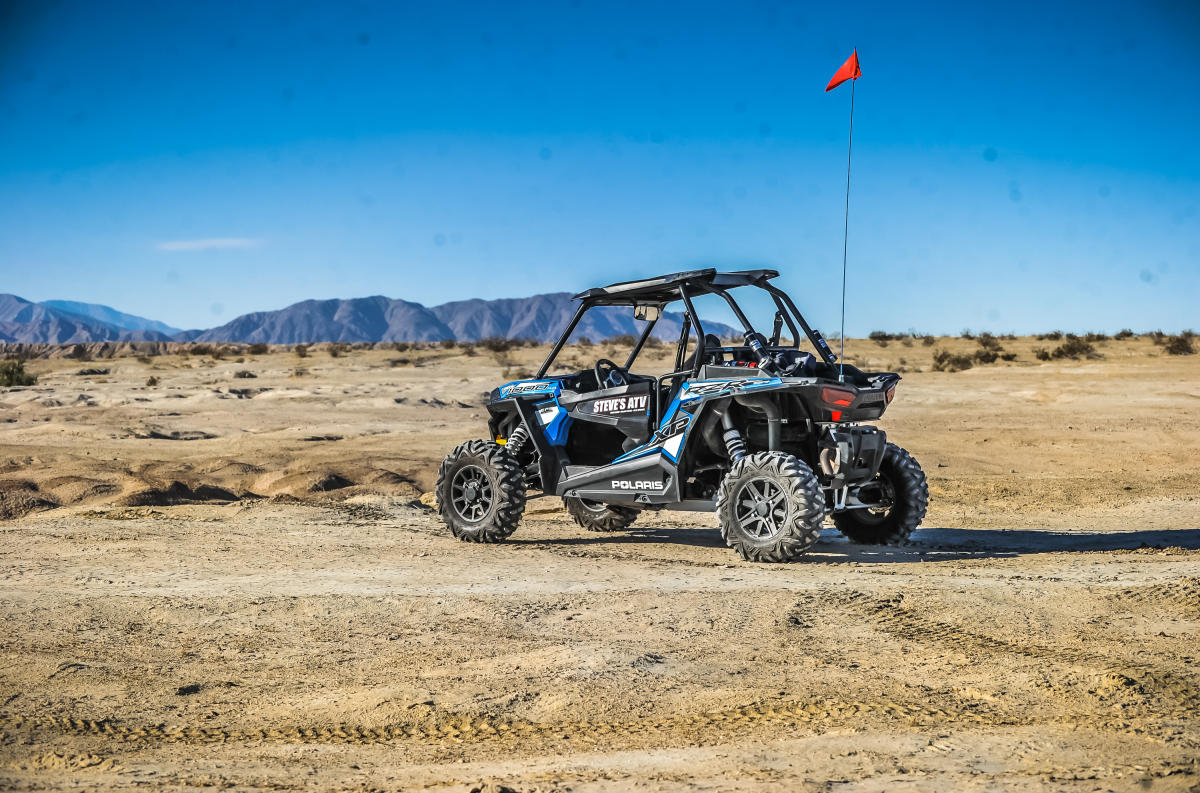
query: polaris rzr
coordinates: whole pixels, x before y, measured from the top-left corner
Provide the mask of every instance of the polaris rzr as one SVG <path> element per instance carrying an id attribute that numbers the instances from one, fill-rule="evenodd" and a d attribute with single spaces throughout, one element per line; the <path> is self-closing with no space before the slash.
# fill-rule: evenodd
<path id="1" fill-rule="evenodd" d="M 769 282 L 779 274 L 772 270 L 726 272 L 704 269 L 590 289 L 575 296 L 579 308 L 533 379 L 509 382 L 490 392 L 490 441 L 472 440 L 454 449 L 438 468 L 437 508 L 454 536 L 472 542 L 502 542 L 519 526 L 529 490 L 560 496 L 573 519 L 589 531 L 616 531 L 630 526 L 642 509 L 717 511 L 724 541 L 746 560 L 783 562 L 797 558 L 815 543 L 826 515 L 852 541 L 883 544 L 905 540 L 924 518 L 929 494 L 923 470 L 907 451 L 887 441 L 884 432 L 863 422 L 879 418 L 893 398 L 900 375 L 841 366 L 823 336 L 809 326 L 789 296 Z M 602 357 L 588 370 L 548 375 L 583 315 L 596 307 L 627 306 L 644 325 L 623 365 Z M 663 316 L 681 325 L 672 371 L 656 376 L 632 371 Z M 721 297 L 745 331 L 741 342 L 727 346 L 705 330 L 692 302 L 705 294 Z M 755 330 L 730 292 L 739 286 L 765 290 L 776 308 L 770 339 Z M 682 320 L 663 311 L 678 300 L 684 308 Z M 802 335 L 813 345 L 812 353 L 800 349 Z"/>

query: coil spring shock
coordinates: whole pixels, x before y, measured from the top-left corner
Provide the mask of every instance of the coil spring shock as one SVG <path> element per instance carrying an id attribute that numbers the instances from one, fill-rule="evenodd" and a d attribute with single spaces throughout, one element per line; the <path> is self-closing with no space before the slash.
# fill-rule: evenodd
<path id="1" fill-rule="evenodd" d="M 729 457 L 732 462 L 736 462 L 744 457 L 746 452 L 745 444 L 739 432 L 735 429 L 729 429 L 724 432 L 723 437 Z"/>
<path id="2" fill-rule="evenodd" d="M 518 456 L 522 447 L 529 439 L 529 434 L 527 428 L 522 424 L 511 432 L 506 442 L 506 447 L 514 456 Z"/>

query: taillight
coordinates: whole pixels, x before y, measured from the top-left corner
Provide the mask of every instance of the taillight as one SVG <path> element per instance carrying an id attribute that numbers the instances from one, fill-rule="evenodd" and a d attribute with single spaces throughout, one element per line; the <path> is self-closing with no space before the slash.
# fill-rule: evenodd
<path id="1" fill-rule="evenodd" d="M 896 389 L 896 385 L 895 384 L 885 392 L 885 399 L 887 404 L 890 404 L 894 397 Z"/>
<path id="2" fill-rule="evenodd" d="M 826 387 L 821 390 L 821 398 L 827 404 L 842 407 L 847 407 L 851 405 L 855 397 L 855 393 L 839 389 Z"/>

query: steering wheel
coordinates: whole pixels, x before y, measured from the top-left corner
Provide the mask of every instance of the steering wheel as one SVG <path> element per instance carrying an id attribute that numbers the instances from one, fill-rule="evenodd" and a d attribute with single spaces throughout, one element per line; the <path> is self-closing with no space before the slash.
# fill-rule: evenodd
<path id="1" fill-rule="evenodd" d="M 619 366 L 609 359 L 601 358 L 595 364 L 594 371 L 599 388 L 607 388 L 628 385 L 628 380 L 624 372 Z"/>

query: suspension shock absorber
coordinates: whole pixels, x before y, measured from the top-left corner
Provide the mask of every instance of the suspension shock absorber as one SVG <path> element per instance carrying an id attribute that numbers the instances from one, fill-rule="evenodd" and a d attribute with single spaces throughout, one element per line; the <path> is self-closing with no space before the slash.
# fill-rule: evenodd
<path id="1" fill-rule="evenodd" d="M 506 441 L 506 447 L 514 456 L 518 456 L 522 447 L 529 439 L 529 434 L 527 429 L 523 423 L 514 429 L 510 434 Z"/>
<path id="2" fill-rule="evenodd" d="M 741 435 L 733 423 L 732 418 L 729 414 L 729 406 L 726 406 L 721 415 L 721 420 L 724 431 L 723 438 L 728 456 L 732 462 L 736 462 L 744 457 L 746 453 L 746 447 Z"/>

